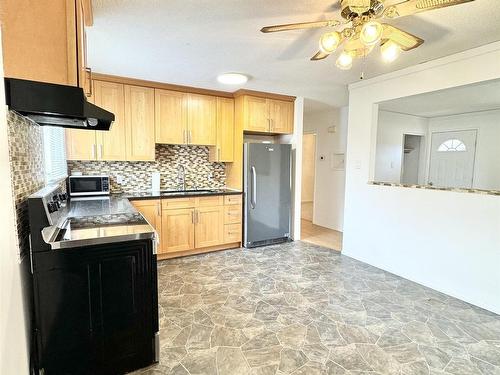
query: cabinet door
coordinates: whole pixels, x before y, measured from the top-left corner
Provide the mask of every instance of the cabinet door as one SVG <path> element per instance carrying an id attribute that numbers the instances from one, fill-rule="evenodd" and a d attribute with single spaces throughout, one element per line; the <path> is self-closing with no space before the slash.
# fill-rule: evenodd
<path id="1" fill-rule="evenodd" d="M 165 144 L 186 144 L 187 118 L 187 94 L 179 92 L 155 89 L 155 133 L 156 143 Z"/>
<path id="2" fill-rule="evenodd" d="M 162 249 L 161 240 L 161 222 L 162 218 L 161 213 L 161 204 L 160 200 L 141 200 L 137 201 L 131 201 L 134 206 L 155 229 L 159 237 L 159 242 L 157 247 L 160 251 Z"/>
<path id="3" fill-rule="evenodd" d="M 79 160 L 88 161 L 97 159 L 97 131 L 74 129 L 65 129 L 66 147 L 66 154 L 67 160 Z M 94 95 L 87 98 L 89 103 L 94 103 Z"/>
<path id="4" fill-rule="evenodd" d="M 155 135 L 154 112 L 154 89 L 135 86 L 130 86 L 126 85 L 124 88 L 125 106 L 125 120 L 126 136 L 127 160 L 134 161 L 155 161 Z"/>
<path id="5" fill-rule="evenodd" d="M 188 143 L 195 145 L 211 145 L 215 146 L 217 142 L 217 101 L 216 97 L 209 96 L 205 95 L 189 94 L 188 109 Z"/>
<path id="6" fill-rule="evenodd" d="M 77 86 L 77 61 L 75 5 L 75 1 L 68 0 L 50 1 L 16 0 L 1 0 L 0 5 L 0 15 L 2 26 L 3 56 L 3 64 L 5 76 L 15 78 Z"/>
<path id="7" fill-rule="evenodd" d="M 246 96 L 244 100 L 244 114 L 245 118 L 244 125 L 244 130 L 258 132 L 269 132 L 269 106 L 268 99 L 250 96 Z"/>
<path id="8" fill-rule="evenodd" d="M 91 71 L 88 67 L 87 58 L 87 40 L 85 28 L 85 23 L 86 11 L 84 4 L 84 0 L 76 0 L 76 33 L 78 77 L 78 86 L 82 88 L 86 96 L 92 96 L 92 82 Z"/>
<path id="9" fill-rule="evenodd" d="M 161 232 L 162 240 L 162 249 L 158 253 L 165 253 L 190 250 L 195 248 L 194 215 L 194 209 L 181 209 L 177 210 L 162 210 L 162 228 Z"/>
<path id="10" fill-rule="evenodd" d="M 293 119 L 294 103 L 292 102 L 276 100 L 269 100 L 270 112 L 270 132 L 280 134 L 289 134 L 293 133 Z"/>
<path id="11" fill-rule="evenodd" d="M 227 98 L 217 98 L 217 156 L 216 160 L 219 162 L 234 162 L 234 100 Z"/>
<path id="12" fill-rule="evenodd" d="M 96 131 L 88 130 L 70 129 L 66 129 L 65 133 L 66 141 L 66 152 L 67 160 L 96 160 L 97 153 L 96 138 Z"/>
<path id="13" fill-rule="evenodd" d="M 195 230 L 196 248 L 202 248 L 220 245 L 224 242 L 224 209 L 223 205 L 218 207 L 202 207 L 196 209 L 195 219 L 196 223 Z"/>
<path id="14" fill-rule="evenodd" d="M 122 84 L 100 81 L 94 81 L 95 100 L 95 104 L 115 114 L 115 120 L 109 131 L 97 131 L 97 136 L 98 160 L 126 160 L 126 131 L 124 121 L 124 87 Z"/>

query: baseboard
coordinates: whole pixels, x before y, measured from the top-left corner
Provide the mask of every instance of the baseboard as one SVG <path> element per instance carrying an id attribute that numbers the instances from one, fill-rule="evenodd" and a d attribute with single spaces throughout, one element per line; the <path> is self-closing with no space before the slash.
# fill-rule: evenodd
<path id="1" fill-rule="evenodd" d="M 233 243 L 204 248 L 199 249 L 195 249 L 184 251 L 160 254 L 162 253 L 157 253 L 157 260 L 165 260 L 169 259 L 202 254 L 218 251 L 241 248 L 241 242 L 237 242 Z"/>

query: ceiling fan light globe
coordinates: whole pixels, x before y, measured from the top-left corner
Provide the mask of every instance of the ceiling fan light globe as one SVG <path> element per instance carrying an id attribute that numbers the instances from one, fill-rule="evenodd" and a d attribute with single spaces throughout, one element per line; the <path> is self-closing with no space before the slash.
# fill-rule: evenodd
<path id="1" fill-rule="evenodd" d="M 383 61 L 389 63 L 394 61 L 399 57 L 401 50 L 400 46 L 392 41 L 387 41 L 389 42 L 384 43 L 381 48 L 381 52 Z"/>
<path id="2" fill-rule="evenodd" d="M 330 54 L 336 51 L 340 43 L 341 37 L 339 33 L 337 32 L 330 32 L 322 35 L 320 39 L 319 44 L 320 51 L 326 54 Z"/>
<path id="3" fill-rule="evenodd" d="M 362 27 L 360 34 L 360 39 L 362 43 L 368 46 L 372 46 L 379 42 L 382 36 L 383 30 L 383 26 L 379 22 L 373 21 L 365 23 Z"/>
<path id="4" fill-rule="evenodd" d="M 352 55 L 346 52 L 343 52 L 338 58 L 336 62 L 336 65 L 339 69 L 344 70 L 348 70 L 352 68 L 353 59 Z"/>

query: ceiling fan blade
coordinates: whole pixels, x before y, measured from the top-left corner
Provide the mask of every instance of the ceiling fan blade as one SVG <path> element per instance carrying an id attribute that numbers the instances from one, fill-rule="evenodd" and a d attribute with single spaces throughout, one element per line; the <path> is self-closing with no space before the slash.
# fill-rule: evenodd
<path id="1" fill-rule="evenodd" d="M 261 30 L 261 32 L 266 33 L 286 31 L 292 30 L 305 29 L 318 28 L 329 27 L 333 27 L 337 26 L 341 24 L 341 22 L 336 20 L 324 20 L 326 21 L 307 22 L 303 23 L 299 23 L 279 25 L 264 27 Z"/>
<path id="2" fill-rule="evenodd" d="M 446 7 L 453 6 L 469 2 L 476 1 L 474 0 L 408 0 L 396 3 L 390 0 L 386 4 L 386 8 L 383 15 L 387 18 L 395 18 L 402 17 L 418 13 Z"/>
<path id="3" fill-rule="evenodd" d="M 403 51 L 408 51 L 416 48 L 423 44 L 424 40 L 416 36 L 402 30 L 391 25 L 383 24 L 384 30 L 382 36 L 382 44 L 389 40 L 390 40 L 398 44 Z"/>
<path id="4" fill-rule="evenodd" d="M 325 59 L 331 55 L 329 54 L 327 54 L 320 51 L 318 51 L 311 59 L 311 61 L 317 61 Z"/>

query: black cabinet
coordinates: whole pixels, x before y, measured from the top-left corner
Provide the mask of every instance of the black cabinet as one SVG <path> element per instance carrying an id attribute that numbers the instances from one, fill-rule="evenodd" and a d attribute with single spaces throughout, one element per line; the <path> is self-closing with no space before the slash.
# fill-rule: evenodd
<path id="1" fill-rule="evenodd" d="M 142 240 L 115 244 L 44 252 L 33 254 L 36 330 L 39 368 L 45 369 L 45 374 L 119 374 L 150 365 L 155 360 L 155 334 L 158 330 L 156 257 L 152 250 L 152 241 Z"/>

